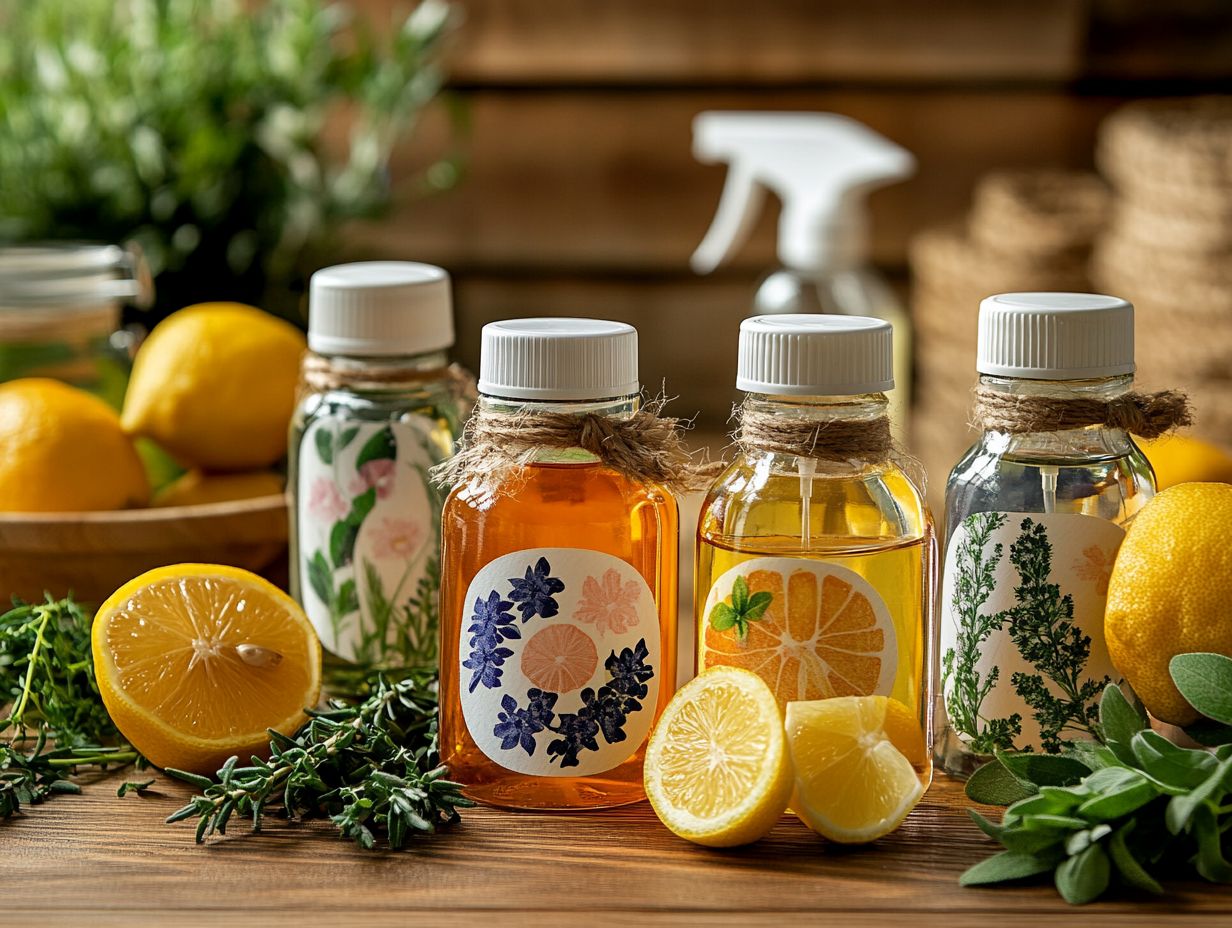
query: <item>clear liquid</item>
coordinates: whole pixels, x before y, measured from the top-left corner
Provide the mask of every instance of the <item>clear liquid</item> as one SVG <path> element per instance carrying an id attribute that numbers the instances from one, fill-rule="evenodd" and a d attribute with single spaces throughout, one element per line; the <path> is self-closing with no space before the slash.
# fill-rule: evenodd
<path id="1" fill-rule="evenodd" d="M 918 719 L 926 739 L 931 738 L 932 698 L 930 679 L 935 550 L 931 520 L 918 489 L 897 467 L 867 468 L 860 472 L 813 476 L 806 506 L 794 457 L 767 455 L 759 461 L 740 460 L 729 469 L 706 498 L 699 524 L 695 606 L 699 670 L 718 664 L 745 666 L 765 678 L 783 703 L 792 699 L 863 693 L 862 687 L 831 676 L 817 689 L 816 678 L 801 669 L 832 653 L 817 632 L 829 619 L 824 597 L 806 596 L 801 607 L 788 606 L 781 615 L 780 649 L 767 659 L 760 628 L 748 632 L 749 652 L 741 652 L 740 639 L 712 627 L 706 603 L 712 587 L 728 570 L 758 558 L 789 558 L 833 566 L 860 576 L 884 604 L 893 627 L 895 668 L 887 695 L 906 704 Z M 916 769 L 925 785 L 931 780 L 931 761 Z M 778 573 L 790 574 L 790 564 L 774 565 Z"/>
<path id="2" fill-rule="evenodd" d="M 1056 433 L 1029 443 L 991 434 L 975 445 L 952 471 L 947 487 L 946 527 L 948 536 L 970 515 L 983 512 L 1072 513 L 1096 517 L 1125 527 L 1154 493 L 1154 479 L 1147 460 L 1126 435 L 1102 430 L 1082 430 L 1071 433 Z M 988 758 L 972 752 L 948 724 L 943 701 L 938 698 L 935 751 L 937 763 L 949 774 L 965 778 Z"/>

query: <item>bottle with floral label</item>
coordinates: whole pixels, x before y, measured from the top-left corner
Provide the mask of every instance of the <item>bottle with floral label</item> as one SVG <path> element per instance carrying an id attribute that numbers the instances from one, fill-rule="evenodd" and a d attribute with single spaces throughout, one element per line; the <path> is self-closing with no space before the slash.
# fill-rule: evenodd
<path id="1" fill-rule="evenodd" d="M 428 470 L 452 454 L 460 426 L 462 377 L 447 362 L 445 353 L 454 340 L 448 275 L 438 267 L 408 262 L 366 262 L 327 268 L 314 274 L 310 283 L 309 330 L 301 396 L 292 424 L 289 484 L 291 491 L 291 588 L 315 626 L 335 671 L 352 665 L 398 668 L 438 666 L 439 515 L 443 499 L 429 479 Z"/>
<path id="2" fill-rule="evenodd" d="M 525 319 L 490 324 L 483 329 L 478 408 L 468 430 L 443 516 L 442 642 L 440 690 L 442 759 L 471 798 L 509 808 L 572 809 L 607 807 L 643 799 L 642 762 L 646 737 L 675 688 L 678 521 L 676 498 L 661 484 L 638 475 L 636 460 L 652 450 L 639 444 L 663 422 L 639 403 L 636 330 L 625 324 L 585 319 Z M 619 449 L 625 457 L 615 463 L 604 457 Z"/>
<path id="3" fill-rule="evenodd" d="M 929 675 L 935 551 L 932 523 L 922 490 L 894 451 L 885 392 L 894 386 L 891 324 L 867 317 L 827 315 L 764 315 L 741 324 L 737 387 L 748 394 L 739 411 L 738 456 L 714 483 L 704 501 L 698 528 L 695 601 L 699 668 L 728 665 L 754 670 L 772 687 L 780 703 L 852 695 L 882 695 L 902 701 L 927 733 L 931 714 Z M 931 764 L 924 757 L 914 759 L 922 782 L 931 779 Z"/>
<path id="4" fill-rule="evenodd" d="M 974 421 L 984 434 L 951 471 L 947 488 L 947 543 L 939 605 L 941 697 L 938 708 L 937 760 L 947 772 L 964 777 L 996 750 L 1062 751 L 1067 743 L 1097 736 L 1099 695 L 1106 684 L 1117 680 L 1101 631 L 1109 576 L 1127 524 L 1155 492 L 1152 471 L 1127 430 L 1150 433 L 1174 424 L 1163 400 L 1177 395 L 1131 393 L 1134 369 L 1133 306 L 1110 296 L 1063 293 L 1017 293 L 988 297 L 980 308 Z"/>

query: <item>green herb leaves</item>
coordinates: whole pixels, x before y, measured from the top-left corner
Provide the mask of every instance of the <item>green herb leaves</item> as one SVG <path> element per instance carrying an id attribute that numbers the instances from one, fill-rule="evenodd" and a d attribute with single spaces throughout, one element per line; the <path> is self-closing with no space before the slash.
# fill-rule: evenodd
<path id="1" fill-rule="evenodd" d="M 9 707 L 8 715 L 0 718 L 0 820 L 19 814 L 23 805 L 40 803 L 58 794 L 81 792 L 67 777 L 83 767 L 102 768 L 124 766 L 141 760 L 137 752 L 124 742 L 108 716 L 97 691 L 91 652 L 90 635 L 91 617 L 70 599 L 55 601 L 49 596 L 43 604 L 19 604 L 0 617 L 0 708 Z"/>
<path id="2" fill-rule="evenodd" d="M 212 834 L 224 834 L 230 820 L 237 814 L 250 819 L 254 832 L 260 829 L 267 810 L 278 807 L 287 819 L 328 817 L 341 834 L 366 849 L 374 848 L 382 834 L 390 848 L 402 848 L 410 837 L 458 821 L 457 809 L 472 805 L 438 762 L 435 683 L 429 675 L 422 675 L 391 683 L 379 676 L 373 683 L 371 694 L 357 706 L 334 702 L 329 711 L 317 713 L 291 738 L 271 731 L 271 756 L 268 762 L 253 756 L 248 766 L 241 766 L 233 756 L 213 779 L 171 769 L 166 772 L 197 787 L 202 792 L 166 819 L 169 823 L 197 817 L 196 842 Z"/>
<path id="3" fill-rule="evenodd" d="M 1225 856 L 1225 833 L 1232 831 L 1232 744 L 1210 751 L 1181 748 L 1150 729 L 1147 715 L 1128 687 L 1109 685 L 1099 703 L 1098 722 L 1105 743 L 1076 742 L 1065 755 L 997 754 L 996 759 L 976 772 L 967 783 L 967 795 L 975 801 L 1008 806 L 999 824 L 971 811 L 975 824 L 1007 850 L 970 868 L 959 881 L 964 885 L 986 885 L 1051 873 L 1059 893 L 1071 904 L 1085 904 L 1098 898 L 1115 883 L 1156 895 L 1163 891 L 1158 878 L 1167 871 L 1189 867 L 1208 881 L 1232 882 L 1232 865 Z M 1182 693 L 1210 712 L 1222 713 L 1232 685 L 1232 660 L 1211 654 L 1190 654 L 1172 659 L 1173 677 Z"/>
<path id="4" fill-rule="evenodd" d="M 733 584 L 730 604 L 725 602 L 720 602 L 712 609 L 709 619 L 712 628 L 718 631 L 725 631 L 734 627 L 738 636 L 742 638 L 747 636 L 750 623 L 761 619 L 774 599 L 769 591 L 760 591 L 751 595 L 745 577 L 737 577 Z"/>

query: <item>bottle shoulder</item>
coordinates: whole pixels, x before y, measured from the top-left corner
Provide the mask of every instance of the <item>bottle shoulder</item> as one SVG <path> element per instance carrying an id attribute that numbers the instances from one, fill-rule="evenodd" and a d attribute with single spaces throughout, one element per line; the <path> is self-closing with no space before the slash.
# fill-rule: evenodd
<path id="1" fill-rule="evenodd" d="M 532 463 L 512 476 L 487 498 L 478 497 L 465 484 L 453 487 L 445 500 L 446 518 L 518 519 L 549 523 L 563 510 L 576 510 L 584 506 L 589 520 L 598 521 L 625 519 L 632 510 L 648 506 L 674 517 L 678 510 L 677 497 L 666 487 L 634 480 L 600 464 Z"/>

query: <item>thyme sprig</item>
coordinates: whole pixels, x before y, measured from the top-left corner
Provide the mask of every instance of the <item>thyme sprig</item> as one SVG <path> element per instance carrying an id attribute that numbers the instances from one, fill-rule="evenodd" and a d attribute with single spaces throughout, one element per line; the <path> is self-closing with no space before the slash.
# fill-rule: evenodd
<path id="1" fill-rule="evenodd" d="M 249 766 L 239 766 L 238 757 L 229 758 L 213 779 L 170 768 L 165 772 L 197 787 L 202 792 L 166 819 L 170 823 L 197 817 L 196 841 L 200 843 L 213 834 L 225 834 L 228 823 L 237 814 L 251 820 L 253 831 L 260 831 L 267 813 L 276 808 L 289 820 L 327 817 L 342 835 L 371 850 L 382 834 L 391 849 L 402 848 L 413 835 L 429 833 L 458 820 L 458 809 L 471 806 L 438 758 L 435 680 L 428 674 L 415 674 L 395 683 L 379 675 L 372 683 L 369 695 L 357 704 L 334 700 L 327 711 L 310 713 L 311 717 L 291 738 L 271 730 L 270 760 L 252 757 Z"/>
<path id="2" fill-rule="evenodd" d="M 49 596 L 40 604 L 18 603 L 0 617 L 0 708 L 8 706 L 8 713 L 0 719 L 0 820 L 19 814 L 24 805 L 38 804 L 58 794 L 80 792 L 80 788 L 67 777 L 87 769 L 108 769 L 145 761 L 120 735 L 107 714 L 97 690 L 90 645 L 91 616 L 71 599 L 55 600 Z"/>

